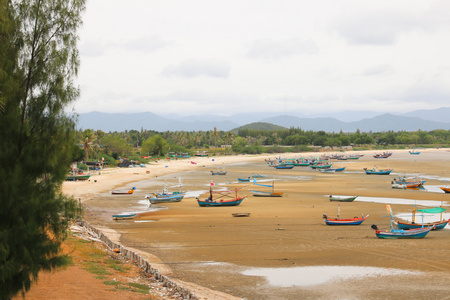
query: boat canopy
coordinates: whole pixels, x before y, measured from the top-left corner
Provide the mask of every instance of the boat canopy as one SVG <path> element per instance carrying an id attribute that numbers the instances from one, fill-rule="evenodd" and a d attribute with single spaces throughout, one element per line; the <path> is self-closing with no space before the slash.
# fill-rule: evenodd
<path id="1" fill-rule="evenodd" d="M 435 214 L 433 213 L 440 213 L 446 211 L 446 209 L 441 207 L 434 207 L 436 208 L 424 209 L 419 209 L 416 211 L 420 212 L 429 213 Z"/>

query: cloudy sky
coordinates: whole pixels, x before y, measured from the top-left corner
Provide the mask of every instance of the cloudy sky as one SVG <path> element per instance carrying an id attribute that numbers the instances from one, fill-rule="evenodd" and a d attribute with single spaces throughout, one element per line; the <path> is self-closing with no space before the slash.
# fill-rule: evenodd
<path id="1" fill-rule="evenodd" d="M 420 109 L 432 109 L 450 105 L 450 2 L 427 0 L 348 0 L 344 1 L 258 0 L 221 1 L 205 0 L 120 0 L 88 0 L 80 35 L 81 69 L 77 80 L 82 94 L 74 107 L 77 112 L 151 112 L 163 115 L 174 113 L 183 115 L 209 113 L 227 115 L 243 112 L 278 112 L 294 114 L 330 113 L 348 110 L 370 110 L 382 112 L 405 112 Z"/>

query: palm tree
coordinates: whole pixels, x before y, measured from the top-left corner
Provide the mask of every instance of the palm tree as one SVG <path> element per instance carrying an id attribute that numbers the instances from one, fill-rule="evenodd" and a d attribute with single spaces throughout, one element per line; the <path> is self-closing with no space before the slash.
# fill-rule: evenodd
<path id="1" fill-rule="evenodd" d="M 85 152 L 85 161 L 86 163 L 89 159 L 89 153 L 92 149 L 92 145 L 94 142 L 96 138 L 95 136 L 95 132 L 92 132 L 94 131 L 87 129 L 84 133 L 83 148 Z"/>

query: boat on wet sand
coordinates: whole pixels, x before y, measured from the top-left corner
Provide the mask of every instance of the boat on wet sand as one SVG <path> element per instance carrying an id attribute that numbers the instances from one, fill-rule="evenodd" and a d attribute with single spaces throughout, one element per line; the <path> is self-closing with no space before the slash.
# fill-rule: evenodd
<path id="1" fill-rule="evenodd" d="M 339 203 L 338 210 L 338 214 L 336 218 L 330 218 L 325 214 L 322 216 L 325 221 L 326 225 L 359 225 L 364 222 L 364 220 L 368 218 L 369 215 L 366 216 L 362 215 L 361 217 L 345 218 L 340 218 L 340 205 Z"/>
<path id="2" fill-rule="evenodd" d="M 341 202 L 352 202 L 359 196 L 337 196 L 329 195 L 329 199 L 330 201 Z"/>
<path id="3" fill-rule="evenodd" d="M 440 189 L 444 191 L 446 193 L 450 193 L 450 188 L 444 187 L 440 187 Z"/>
<path id="4" fill-rule="evenodd" d="M 431 230 L 438 230 L 442 229 L 448 224 L 449 220 L 443 220 L 443 216 L 442 213 L 447 210 L 441 206 L 442 207 L 438 207 L 427 209 L 416 209 L 416 206 L 413 207 L 412 215 L 412 219 L 411 222 L 398 220 L 396 221 L 398 229 L 413 229 L 425 227 L 432 227 L 433 229 Z M 434 214 L 440 213 L 440 221 L 428 222 L 417 223 L 415 222 L 416 212 L 422 212 L 422 216 L 423 218 L 423 213 Z"/>
<path id="5" fill-rule="evenodd" d="M 364 168 L 365 173 L 369 175 L 388 175 L 394 170 L 392 169 L 378 169 L 375 167 L 371 169 Z"/>
<path id="6" fill-rule="evenodd" d="M 272 188 L 272 191 L 267 191 L 249 190 L 251 191 L 253 196 L 258 197 L 281 197 L 283 196 L 283 192 L 274 192 L 274 180 L 271 185 L 267 184 L 263 184 L 257 183 L 256 179 L 255 177 L 253 181 L 254 185 L 259 186 Z"/>
<path id="7" fill-rule="evenodd" d="M 390 230 L 382 230 L 378 229 L 377 225 L 374 224 L 370 227 L 375 230 L 376 236 L 383 239 L 413 239 L 424 238 L 434 227 L 422 227 L 420 228 L 407 230 L 394 228 L 394 223 L 392 211 L 390 205 L 386 205 L 386 208 L 391 218 Z"/>
<path id="8" fill-rule="evenodd" d="M 198 205 L 201 207 L 216 206 L 235 206 L 240 205 L 242 201 L 246 198 L 246 196 L 240 197 L 237 196 L 238 189 L 233 190 L 221 191 L 212 191 L 212 189 L 210 186 L 210 194 L 208 198 L 204 200 L 199 200 L 201 199 L 197 198 Z M 234 197 L 232 194 L 235 193 Z M 213 196 L 215 194 L 218 196 Z"/>

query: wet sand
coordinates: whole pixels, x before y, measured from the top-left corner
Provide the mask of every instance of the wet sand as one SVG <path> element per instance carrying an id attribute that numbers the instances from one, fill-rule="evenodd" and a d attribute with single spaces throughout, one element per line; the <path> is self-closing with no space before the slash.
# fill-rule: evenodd
<path id="1" fill-rule="evenodd" d="M 124 245 L 148 253 L 153 264 L 164 273 L 194 290 L 201 298 L 218 299 L 244 298 L 249 299 L 335 299 L 339 298 L 352 299 L 409 298 L 414 299 L 448 297 L 450 290 L 447 284 L 450 278 L 450 229 L 430 232 L 423 240 L 389 240 L 377 239 L 370 225 L 377 224 L 379 228 L 387 229 L 390 222 L 382 198 L 395 198 L 430 201 L 443 201 L 448 206 L 450 195 L 439 191 L 401 190 L 391 188 L 391 180 L 399 175 L 422 174 L 427 180 L 426 186 L 445 186 L 450 175 L 450 152 L 443 150 L 425 150 L 419 155 L 411 155 L 406 151 L 398 150 L 389 159 L 376 159 L 371 156 L 377 151 L 360 152 L 365 155 L 358 160 L 334 161 L 335 167 L 346 166 L 345 173 L 325 174 L 306 167 L 296 167 L 291 170 L 277 170 L 267 166 L 264 160 L 267 156 L 210 157 L 159 163 L 143 169 L 105 170 L 91 177 L 91 182 L 68 182 L 64 184 L 64 191 L 81 199 L 86 208 L 86 219 L 96 226 L 109 228 Z M 148 206 L 145 195 L 162 189 L 165 183 L 174 191 L 179 177 L 183 179 L 183 189 L 194 195 L 199 191 L 208 191 L 211 179 L 217 188 L 239 189 L 239 195 L 248 195 L 241 205 L 234 207 L 198 207 L 195 197 L 185 198 L 180 202 Z M 326 226 L 322 217 L 324 213 L 331 217 L 338 215 L 338 203 L 328 201 L 328 194 L 339 195 L 358 195 L 365 200 L 340 204 L 341 217 L 350 217 L 370 214 L 369 218 L 360 226 Z M 237 178 L 246 178 L 256 173 L 264 174 L 274 180 L 276 191 L 285 192 L 282 198 L 253 197 L 249 190 L 255 188 L 250 183 L 237 183 Z M 409 215 L 413 205 L 403 204 L 401 200 L 391 200 L 394 214 Z M 362 169 L 375 166 L 379 168 L 394 168 L 390 176 L 366 175 Z M 110 216 L 123 212 L 145 212 L 133 220 L 114 222 Z M 110 195 L 110 189 L 127 188 L 136 186 L 134 195 Z M 358 267 L 370 267 L 383 268 L 381 273 L 369 276 L 369 271 L 363 271 L 363 275 L 347 276 L 358 273 Z M 226 176 L 212 176 L 210 172 L 218 167 L 228 170 Z M 250 217 L 238 218 L 232 217 L 232 213 L 251 213 Z M 222 292 L 226 294 L 210 294 L 208 289 Z M 352 269 L 326 267 L 337 267 L 356 267 Z M 199 197 L 203 200 L 208 195 L 204 194 Z M 300 156 L 290 154 L 283 157 Z M 327 276 L 338 273 L 326 280 Z"/>

